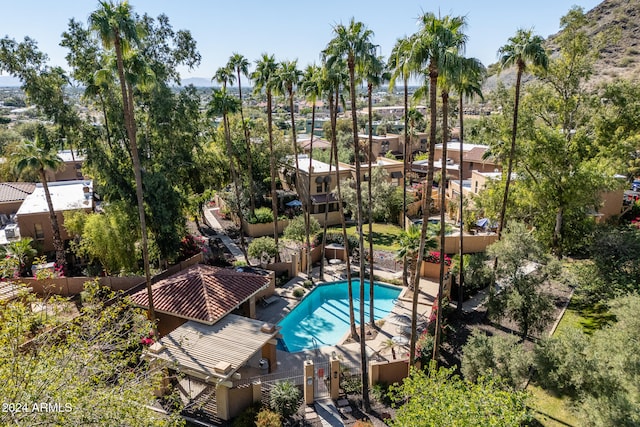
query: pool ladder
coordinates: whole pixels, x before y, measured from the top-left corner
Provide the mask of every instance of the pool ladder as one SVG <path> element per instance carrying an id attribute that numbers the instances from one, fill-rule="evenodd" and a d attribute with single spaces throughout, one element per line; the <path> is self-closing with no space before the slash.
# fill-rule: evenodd
<path id="1" fill-rule="evenodd" d="M 319 346 L 317 340 L 312 335 L 312 339 L 313 347 L 315 351 L 316 356 L 320 355 L 319 354 Z"/>

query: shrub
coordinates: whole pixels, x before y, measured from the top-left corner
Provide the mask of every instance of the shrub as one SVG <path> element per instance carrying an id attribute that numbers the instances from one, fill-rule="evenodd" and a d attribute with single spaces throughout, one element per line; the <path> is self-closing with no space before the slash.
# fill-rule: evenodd
<path id="1" fill-rule="evenodd" d="M 261 207 L 254 210 L 254 216 L 249 219 L 249 223 L 256 224 L 269 223 L 273 221 L 273 212 L 271 208 L 267 207 Z"/>
<path id="2" fill-rule="evenodd" d="M 270 395 L 270 407 L 284 418 L 288 418 L 296 413 L 301 403 L 302 393 L 292 382 L 287 381 L 283 382 L 278 382 L 272 389 Z"/>
<path id="3" fill-rule="evenodd" d="M 340 384 L 340 388 L 343 389 L 346 394 L 356 394 L 361 392 L 362 385 L 360 375 L 353 375 L 348 368 L 341 366 Z"/>
<path id="4" fill-rule="evenodd" d="M 277 413 L 265 408 L 260 411 L 257 415 L 256 421 L 255 421 L 255 426 L 260 427 L 282 427 L 281 416 Z M 254 424 L 251 424 L 252 427 Z"/>
<path id="5" fill-rule="evenodd" d="M 440 263 L 440 252 L 435 251 L 431 251 L 428 255 L 425 256 L 423 260 L 427 262 L 438 264 Z M 451 259 L 452 258 L 448 257 L 445 253 L 444 258 L 445 265 L 451 265 Z"/>
<path id="6" fill-rule="evenodd" d="M 294 289 L 293 294 L 294 297 L 298 298 L 302 297 L 305 293 L 305 291 L 303 288 L 299 287 L 298 287 Z"/>
<path id="7" fill-rule="evenodd" d="M 303 283 L 304 288 L 309 289 L 312 287 L 313 287 L 313 282 L 310 280 L 305 280 Z"/>

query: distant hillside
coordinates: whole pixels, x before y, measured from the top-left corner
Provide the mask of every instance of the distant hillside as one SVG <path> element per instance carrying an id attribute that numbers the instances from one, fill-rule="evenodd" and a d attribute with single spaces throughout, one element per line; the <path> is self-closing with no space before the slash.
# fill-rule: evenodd
<path id="1" fill-rule="evenodd" d="M 609 81 L 617 77 L 634 80 L 640 80 L 640 0 L 605 0 L 585 14 L 589 23 L 586 28 L 587 34 L 591 37 L 595 37 L 601 34 L 615 37 L 600 51 L 601 58 L 595 64 L 595 72 L 590 82 L 591 87 Z M 508 86 L 515 84 L 515 70 L 507 70 L 498 76 L 494 74 L 487 79 L 484 90 L 489 91 L 495 89 L 498 79 Z M 553 39 L 561 33 L 548 36 L 543 34 L 547 39 L 548 48 L 553 49 Z M 495 68 L 495 63 L 491 68 Z"/>

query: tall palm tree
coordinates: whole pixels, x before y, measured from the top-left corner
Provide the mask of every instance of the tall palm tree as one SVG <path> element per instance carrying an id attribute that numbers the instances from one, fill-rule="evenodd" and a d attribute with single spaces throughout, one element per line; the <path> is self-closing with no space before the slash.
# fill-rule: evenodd
<path id="1" fill-rule="evenodd" d="M 249 66 L 249 61 L 242 55 L 238 53 L 233 53 L 227 64 L 227 68 L 235 70 L 238 83 L 238 89 L 240 104 L 240 113 L 244 137 L 246 146 L 248 183 L 249 187 L 250 216 L 253 217 L 255 210 L 255 200 L 253 196 L 254 192 L 253 174 L 252 169 L 253 169 L 249 131 L 243 112 L 243 100 L 242 95 L 241 74 L 248 78 L 249 74 L 248 68 Z"/>
<path id="2" fill-rule="evenodd" d="M 142 175 L 136 136 L 137 132 L 135 121 L 132 88 L 125 78 L 124 54 L 131 45 L 139 42 L 140 27 L 135 21 L 131 7 L 127 1 L 115 4 L 110 1 L 100 1 L 100 8 L 92 13 L 89 18 L 89 25 L 93 32 L 97 33 L 106 49 L 113 49 L 115 54 L 118 78 L 121 90 L 124 120 L 130 147 L 136 187 L 136 195 L 141 232 L 143 261 L 146 285 L 149 303 L 149 317 L 154 326 L 153 333 L 157 337 L 156 319 L 152 293 L 148 247 L 148 240 L 144 207 Z"/>
<path id="3" fill-rule="evenodd" d="M 329 43 L 324 52 L 329 66 L 334 62 L 344 60 L 346 63 L 349 75 L 353 140 L 355 161 L 357 206 L 356 210 L 359 235 L 359 253 L 360 289 L 360 339 L 362 374 L 362 391 L 365 410 L 370 410 L 370 405 L 368 394 L 368 385 L 365 338 L 364 287 L 364 278 L 365 266 L 364 262 L 363 221 L 361 186 L 360 147 L 358 136 L 358 129 L 356 105 L 356 68 L 370 61 L 375 55 L 376 46 L 370 41 L 374 33 L 361 22 L 357 22 L 352 18 L 348 26 L 339 24 L 334 27 L 334 37 Z"/>
<path id="4" fill-rule="evenodd" d="M 213 116 L 217 115 L 222 116 L 223 122 L 223 128 L 226 146 L 229 158 L 230 176 L 234 186 L 234 191 L 236 202 L 236 210 L 240 220 L 240 228 L 241 248 L 246 262 L 249 263 L 248 255 L 245 245 L 244 237 L 242 229 L 243 216 L 241 202 L 241 193 L 235 164 L 231 139 L 229 120 L 229 114 L 237 113 L 240 108 L 240 104 L 239 100 L 229 94 L 224 90 L 214 89 L 212 97 L 209 106 L 208 112 L 209 116 Z"/>
<path id="5" fill-rule="evenodd" d="M 498 52 L 500 69 L 505 69 L 515 65 L 516 69 L 516 79 L 513 118 L 511 141 L 511 146 L 508 159 L 508 166 L 504 192 L 497 233 L 499 241 L 504 228 L 506 219 L 506 211 L 511 178 L 515 156 L 518 121 L 518 114 L 522 76 L 529 65 L 540 67 L 546 69 L 548 66 L 548 56 L 543 46 L 544 38 L 533 34 L 532 30 L 518 29 L 515 35 L 509 38 L 509 43 L 499 48 Z"/>
<path id="6" fill-rule="evenodd" d="M 276 171 L 273 140 L 273 131 L 272 104 L 274 79 L 277 69 L 277 64 L 273 55 L 263 53 L 261 58 L 256 61 L 256 68 L 252 75 L 252 79 L 255 83 L 254 90 L 258 92 L 265 90 L 267 101 L 267 125 L 269 145 L 269 156 L 271 187 L 272 209 L 274 228 L 274 239 L 276 247 L 278 247 L 278 199 L 276 185 Z M 279 253 L 276 253 L 276 262 L 280 260 Z"/>
<path id="7" fill-rule="evenodd" d="M 368 221 L 369 243 L 369 273 L 370 283 L 373 283 L 374 271 L 373 232 L 372 226 L 373 222 L 372 195 L 372 173 L 373 151 L 373 133 L 372 94 L 373 88 L 381 85 L 385 80 L 389 80 L 390 74 L 387 72 L 386 65 L 382 57 L 371 56 L 369 61 L 362 64 L 361 74 L 365 78 L 367 85 L 368 113 L 368 151 L 367 155 L 368 161 L 368 169 L 369 179 L 367 184 L 368 200 Z M 374 286 L 370 284 L 369 291 L 369 300 L 370 304 L 369 317 L 369 323 L 372 328 L 375 327 L 374 304 Z"/>
<path id="8" fill-rule="evenodd" d="M 406 113 L 409 109 L 408 96 L 408 81 L 412 74 L 412 68 L 415 64 L 412 61 L 411 51 L 413 43 L 407 36 L 397 40 L 390 55 L 388 67 L 392 70 L 389 82 L 389 90 L 393 90 L 397 79 L 401 78 L 403 82 L 404 108 L 405 113 L 404 120 L 404 135 L 405 139 L 404 154 L 404 177 L 408 175 L 408 161 L 410 143 L 409 136 L 408 114 Z M 406 216 L 406 207 L 407 201 L 406 184 L 403 190 L 403 206 L 402 227 L 406 228 L 405 220 Z M 406 285 L 406 268 L 403 277 Z M 405 261 L 402 265 L 406 265 Z"/>
<path id="9" fill-rule="evenodd" d="M 235 70 L 230 68 L 228 65 L 224 67 L 219 67 L 212 78 L 213 81 L 216 81 L 222 85 L 222 90 L 226 92 L 227 86 L 232 85 L 235 81 L 236 77 Z"/>
<path id="10" fill-rule="evenodd" d="M 459 184 L 460 193 L 459 210 L 460 231 L 459 244 L 459 264 L 458 297 L 457 310 L 460 315 L 463 307 L 464 295 L 464 240 L 463 223 L 464 218 L 463 211 L 464 203 L 463 182 L 464 180 L 462 167 L 464 158 L 463 154 L 464 142 L 464 113 L 463 102 L 465 97 L 468 99 L 478 95 L 483 100 L 482 89 L 482 83 L 486 74 L 486 70 L 482 63 L 476 58 L 464 58 L 461 63 L 459 71 L 456 75 L 453 85 L 459 97 L 459 104 L 458 108 L 459 114 L 459 163 L 460 167 Z"/>
<path id="11" fill-rule="evenodd" d="M 442 314 L 442 298 L 444 291 L 446 226 L 445 221 L 446 214 L 447 156 L 449 133 L 448 117 L 449 105 L 449 94 L 452 82 L 456 80 L 456 75 L 460 69 L 460 65 L 461 57 L 452 57 L 439 71 L 438 84 L 441 90 L 442 112 L 442 148 L 441 169 L 440 192 L 440 249 L 439 266 L 440 266 L 438 291 L 437 298 L 437 307 L 433 353 L 432 359 L 437 361 L 440 346 Z M 461 167 L 459 172 L 462 173 Z"/>
<path id="12" fill-rule="evenodd" d="M 231 142 L 230 128 L 228 115 L 239 111 L 241 107 L 240 101 L 234 103 L 231 96 L 226 92 L 227 85 L 235 83 L 235 76 L 234 71 L 227 66 L 217 69 L 212 79 L 222 84 L 222 90 L 215 90 L 210 105 L 209 113 L 222 115 L 224 128 L 225 138 L 230 164 L 230 169 L 231 179 L 234 185 L 234 190 L 236 201 L 236 210 L 240 223 L 239 227 L 240 243 L 240 248 L 247 263 L 249 262 L 243 228 L 244 216 L 242 205 L 242 192 L 239 185 L 237 172 L 234 165 L 234 159 L 233 148 Z"/>
<path id="13" fill-rule="evenodd" d="M 294 103 L 294 95 L 303 73 L 297 67 L 297 60 L 293 61 L 284 61 L 279 64 L 274 77 L 274 92 L 278 94 L 282 94 L 287 96 L 289 101 L 290 118 L 291 122 L 291 140 L 295 164 L 295 182 L 296 190 L 300 193 L 299 187 L 301 182 L 300 177 L 298 147 L 295 118 Z M 304 200 L 302 205 L 304 217 L 305 227 L 308 230 L 308 218 L 307 213 L 309 209 L 308 201 Z M 310 258 L 310 246 L 306 247 L 308 261 Z M 310 262 L 307 262 L 308 274 L 310 271 Z"/>
<path id="14" fill-rule="evenodd" d="M 327 67 L 325 62 L 321 68 L 320 81 L 320 89 L 323 96 L 326 96 L 329 109 L 330 122 L 331 128 L 331 145 L 329 161 L 329 175 L 331 177 L 333 162 L 336 161 L 336 169 L 335 174 L 339 216 L 340 216 L 343 241 L 346 253 L 349 254 L 349 247 L 346 230 L 346 224 L 344 216 L 344 206 L 342 201 L 339 168 L 339 162 L 337 154 L 337 136 L 336 132 L 337 124 L 337 120 L 338 104 L 341 99 L 340 94 L 340 89 L 347 77 L 342 64 L 334 63 L 332 68 Z M 328 197 L 327 198 L 324 215 L 324 220 L 322 244 L 322 260 L 320 273 L 322 279 L 324 271 L 325 250 L 328 222 L 329 205 L 330 201 Z M 353 311 L 352 296 L 352 290 L 349 284 L 349 289 L 348 288 L 350 303 L 349 305 L 350 315 L 351 335 L 355 335 L 355 320 Z M 351 283 L 350 259 L 347 255 L 346 261 L 347 273 L 347 282 Z"/>
<path id="15" fill-rule="evenodd" d="M 53 232 L 53 243 L 56 254 L 56 264 L 66 271 L 66 258 L 65 254 L 64 243 L 61 238 L 60 230 L 56 214 L 53 205 L 46 176 L 46 170 L 60 170 L 64 164 L 61 158 L 52 150 L 48 150 L 39 146 L 38 142 L 25 141 L 11 156 L 15 166 L 16 172 L 19 176 L 24 173 L 35 172 L 37 173 L 44 190 Z"/>
<path id="16" fill-rule="evenodd" d="M 306 67 L 301 78 L 300 87 L 301 91 L 308 100 L 312 102 L 312 113 L 310 139 L 309 158 L 309 177 L 306 190 L 309 201 L 311 194 L 311 172 L 313 160 L 313 143 L 315 123 L 316 104 L 318 99 L 322 94 L 322 83 L 321 79 L 322 69 L 314 64 Z M 305 223 L 306 244 L 309 251 L 311 247 L 309 226 L 310 222 L 311 205 L 305 211 L 306 218 Z M 307 275 L 310 276 L 311 272 L 311 260 L 309 256 L 307 264 Z M 320 271 L 320 280 L 323 280 L 323 267 L 324 263 L 322 261 Z M 331 171 L 328 172 L 330 176 Z"/>
<path id="17" fill-rule="evenodd" d="M 428 171 L 425 185 L 423 203 L 423 223 L 420 242 L 421 247 L 418 253 L 424 253 L 424 244 L 426 243 L 428 219 L 431 207 L 433 176 L 433 168 L 436 139 L 436 111 L 437 83 L 439 72 L 451 59 L 451 55 L 455 55 L 465 46 L 466 38 L 461 32 L 465 25 L 465 17 L 454 17 L 446 16 L 440 19 L 432 13 L 426 13 L 420 19 L 421 27 L 417 35 L 413 39 L 413 60 L 417 68 L 427 70 L 429 79 L 430 131 Z M 417 305 L 419 289 L 419 274 L 421 267 L 422 259 L 418 257 L 414 282 L 415 286 L 412 303 L 412 335 L 410 343 L 411 363 L 415 363 L 415 348 L 417 337 Z"/>

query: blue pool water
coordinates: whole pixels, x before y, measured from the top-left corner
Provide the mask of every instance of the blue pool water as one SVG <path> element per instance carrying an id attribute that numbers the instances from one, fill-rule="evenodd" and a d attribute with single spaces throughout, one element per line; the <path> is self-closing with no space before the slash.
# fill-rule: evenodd
<path id="1" fill-rule="evenodd" d="M 279 347 L 290 352 L 295 352 L 315 347 L 314 337 L 318 347 L 337 344 L 340 340 L 349 330 L 349 316 L 348 285 L 346 280 L 318 285 L 283 319 L 277 324 L 281 327 L 282 341 Z M 390 312 L 402 289 L 397 287 L 374 282 L 374 315 L 376 320 L 386 317 Z M 359 325 L 360 284 L 359 280 L 354 280 L 352 284 L 354 303 L 355 322 Z M 369 315 L 369 282 L 365 280 L 365 315 L 367 320 Z"/>

